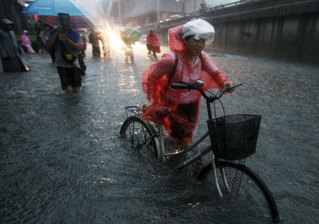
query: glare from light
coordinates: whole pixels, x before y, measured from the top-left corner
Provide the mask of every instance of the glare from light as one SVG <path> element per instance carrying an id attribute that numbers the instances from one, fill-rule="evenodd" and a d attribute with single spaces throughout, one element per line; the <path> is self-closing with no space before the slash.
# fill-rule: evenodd
<path id="1" fill-rule="evenodd" d="M 97 24 L 97 29 L 101 34 L 105 41 L 108 46 L 109 44 L 110 49 L 111 57 L 122 58 L 124 57 L 124 50 L 127 48 L 125 44 L 122 40 L 120 34 L 120 30 L 119 28 L 115 26 L 111 26 L 105 19 L 100 19 Z"/>
<path id="2" fill-rule="evenodd" d="M 116 26 L 114 25 L 110 25 L 110 24 L 107 20 L 103 19 L 99 19 L 95 21 L 95 23 L 97 28 L 96 28 L 100 33 L 104 39 L 106 44 L 110 47 L 110 57 L 113 58 L 119 59 L 124 61 L 125 56 L 124 55 L 125 51 L 129 49 L 128 48 L 127 46 L 123 41 L 120 34 L 125 28 Z M 145 51 L 145 45 L 137 42 L 136 41 L 133 45 L 132 43 L 133 52 L 144 51 Z"/>

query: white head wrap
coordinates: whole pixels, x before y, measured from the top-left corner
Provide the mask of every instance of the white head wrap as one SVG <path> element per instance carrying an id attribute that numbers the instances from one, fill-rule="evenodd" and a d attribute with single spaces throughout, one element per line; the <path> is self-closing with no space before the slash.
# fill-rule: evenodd
<path id="1" fill-rule="evenodd" d="M 193 20 L 186 23 L 183 28 L 183 39 L 193 36 L 195 40 L 204 39 L 208 45 L 214 41 L 215 31 L 214 27 L 211 24 L 204 20 L 200 19 L 195 19 L 197 20 Z"/>

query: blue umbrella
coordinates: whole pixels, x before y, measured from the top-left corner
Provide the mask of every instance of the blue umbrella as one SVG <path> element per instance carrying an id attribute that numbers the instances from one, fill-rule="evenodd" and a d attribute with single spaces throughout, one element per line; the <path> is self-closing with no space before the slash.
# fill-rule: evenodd
<path id="1" fill-rule="evenodd" d="M 67 13 L 71 16 L 80 16 L 89 15 L 89 14 L 85 9 L 80 6 L 69 0 L 37 0 L 33 2 L 28 6 L 29 7 L 24 8 L 23 13 L 40 15 L 51 16 L 57 16 L 58 13 Z"/>
<path id="2" fill-rule="evenodd" d="M 55 26 L 58 24 L 57 17 L 58 13 L 68 13 L 71 17 L 71 23 L 72 27 L 77 28 L 91 28 L 95 26 L 85 17 L 90 15 L 85 9 L 80 6 L 69 0 L 36 0 L 23 10 L 22 13 L 38 15 L 40 19 L 44 22 Z"/>

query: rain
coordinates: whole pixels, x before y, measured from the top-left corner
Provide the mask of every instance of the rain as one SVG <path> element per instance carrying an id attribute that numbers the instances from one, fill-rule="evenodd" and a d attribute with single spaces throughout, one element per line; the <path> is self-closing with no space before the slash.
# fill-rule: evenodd
<path id="1" fill-rule="evenodd" d="M 171 51 L 164 28 L 166 24 L 183 21 L 183 17 L 160 23 L 154 20 L 154 28 L 159 37 L 161 51 L 156 58 L 149 57 L 145 39 L 149 29 L 148 25 L 127 25 L 123 15 L 121 25 L 118 17 L 111 19 L 112 6 L 116 1 L 86 0 L 72 0 L 88 11 L 87 17 L 108 44 L 110 55 L 106 56 L 101 44 L 100 57 L 94 57 L 92 45 L 88 40 L 84 61 L 87 69 L 82 77 L 82 86 L 80 92 L 67 95 L 61 94 L 61 85 L 56 65 L 48 53 L 25 54 L 23 60 L 30 70 L 26 72 L 0 72 L 0 196 L 0 223 L 8 224 L 15 223 L 146 223 L 202 223 L 234 224 L 249 223 L 272 223 L 269 213 L 261 215 L 253 213 L 261 208 L 258 202 L 250 205 L 243 201 L 238 207 L 227 204 L 218 195 L 217 189 L 204 181 L 200 181 L 193 174 L 211 162 L 211 153 L 182 170 L 176 171 L 167 163 L 155 158 L 146 158 L 136 150 L 132 150 L 129 140 L 121 137 L 120 130 L 127 116 L 125 106 L 141 106 L 148 101 L 142 87 L 142 76 L 145 70 Z M 216 25 L 216 45 L 206 46 L 204 50 L 220 70 L 233 82 L 243 84 L 232 93 L 221 98 L 226 114 L 257 114 L 262 116 L 258 138 L 256 153 L 247 158 L 245 165 L 258 174 L 268 187 L 276 203 L 283 224 L 303 223 L 316 224 L 319 214 L 318 184 L 319 169 L 317 160 L 319 143 L 318 139 L 319 131 L 319 67 L 315 60 L 305 56 L 306 61 L 256 54 L 246 54 L 242 48 L 236 52 L 219 43 L 218 37 L 224 34 Z M 125 60 L 126 45 L 120 35 L 127 28 L 137 29 L 141 36 L 132 46 L 135 61 Z M 193 142 L 207 132 L 207 114 L 205 102 L 202 98 L 198 123 L 194 132 Z M 232 0 L 198 1 L 198 5 L 204 1 L 210 8 L 239 2 Z M 90 29 L 84 29 L 87 39 Z M 218 103 L 218 113 L 223 113 Z M 202 144 L 210 144 L 208 139 Z M 249 37 L 243 35 L 242 40 Z"/>

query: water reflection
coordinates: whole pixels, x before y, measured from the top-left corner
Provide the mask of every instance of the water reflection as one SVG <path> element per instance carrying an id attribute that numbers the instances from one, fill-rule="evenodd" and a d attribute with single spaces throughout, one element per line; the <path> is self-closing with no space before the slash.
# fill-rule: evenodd
<path id="1" fill-rule="evenodd" d="M 137 61 L 134 65 L 126 65 L 123 57 L 115 58 L 108 60 L 92 60 L 88 54 L 87 59 L 88 73 L 83 79 L 83 89 L 80 94 L 69 97 L 59 97 L 60 85 L 55 68 L 48 63 L 50 59 L 48 55 L 35 55 L 31 60 L 34 66 L 29 74 L 0 74 L 0 146 L 0 178 L 1 194 L 6 196 L 0 201 L 1 223 L 153 223 L 241 223 L 261 223 L 260 219 L 248 215 L 240 219 L 245 206 L 236 211 L 222 206 L 216 193 L 192 178 L 191 169 L 178 173 L 173 171 L 156 160 L 147 161 L 137 153 L 129 150 L 129 145 L 118 138 L 118 133 L 125 117 L 123 108 L 128 105 L 142 104 L 146 99 L 141 87 L 141 78 L 143 71 L 154 61 L 146 60 L 147 52 L 143 43 L 132 47 Z M 315 223 L 318 212 L 313 205 L 319 202 L 316 196 L 318 168 L 315 158 L 318 144 L 318 104 L 319 91 L 318 68 L 274 62 L 265 60 L 224 55 L 223 57 L 214 57 L 216 64 L 233 80 L 244 83 L 242 87 L 232 94 L 227 95 L 224 100 L 227 113 L 257 113 L 263 116 L 257 153 L 247 164 L 257 171 L 270 186 L 278 203 L 280 212 L 287 223 Z M 202 119 L 195 132 L 198 136 L 205 131 L 206 120 Z M 201 109 L 201 117 L 206 118 L 205 111 Z M 304 215 L 300 216 L 295 212 L 298 208 Z M 301 198 L 300 189 L 303 193 Z"/>

